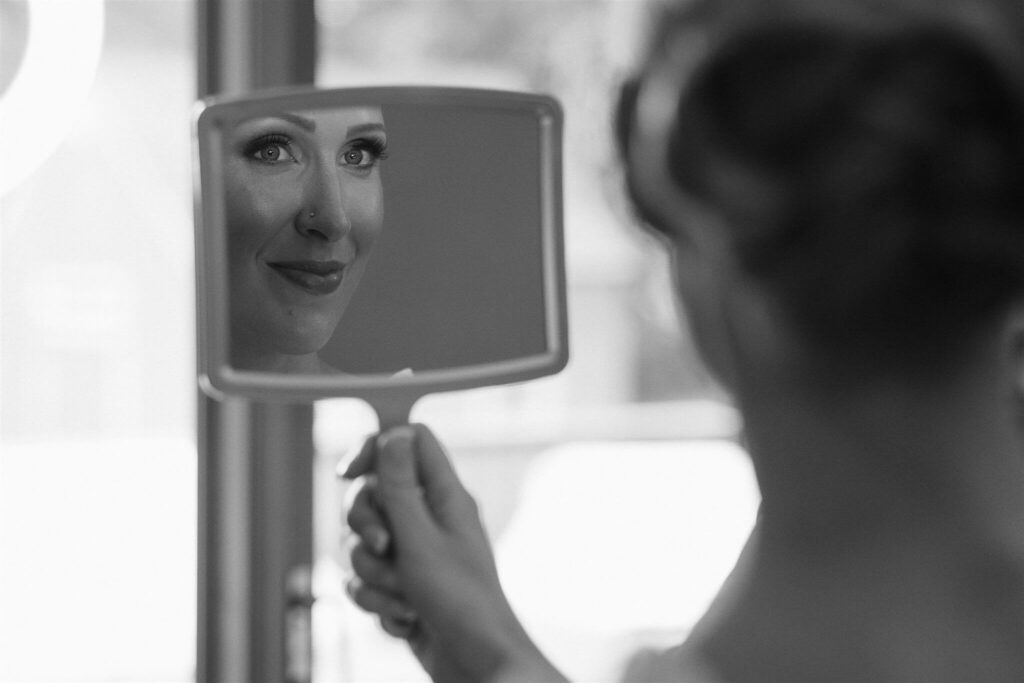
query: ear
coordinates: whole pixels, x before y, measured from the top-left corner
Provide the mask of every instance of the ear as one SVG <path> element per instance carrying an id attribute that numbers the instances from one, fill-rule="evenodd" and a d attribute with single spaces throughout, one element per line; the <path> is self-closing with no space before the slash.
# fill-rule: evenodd
<path id="1" fill-rule="evenodd" d="M 1006 346 L 1010 368 L 1012 375 L 1012 385 L 1015 399 L 1024 407 L 1024 301 L 1014 306 L 1008 317 L 1006 328 Z"/>
<path id="2" fill-rule="evenodd" d="M 774 381 L 778 371 L 789 370 L 794 356 L 795 343 L 770 297 L 737 262 L 727 239 L 728 231 L 724 226 L 694 225 L 695 220 L 717 220 L 706 214 L 699 219 L 691 213 L 691 228 L 720 236 L 722 240 L 702 240 L 700 244 L 685 238 L 673 240 L 670 246 L 675 294 L 681 308 L 679 316 L 686 320 L 695 345 L 708 369 L 718 382 L 733 394 L 743 390 L 743 383 L 763 384 Z"/>
<path id="3" fill-rule="evenodd" d="M 1003 343 L 1004 364 L 1006 368 L 1009 399 L 1011 404 L 1012 417 L 1016 425 L 1018 435 L 1024 441 L 1024 302 L 1018 302 L 1010 311 L 1006 319 L 1002 337 Z"/>
<path id="4" fill-rule="evenodd" d="M 735 389 L 735 364 L 732 355 L 732 341 L 730 337 L 730 327 L 722 308 L 728 277 L 723 266 L 683 237 L 674 237 L 669 246 L 671 257 L 673 289 L 680 319 L 686 321 L 690 336 L 699 355 L 710 373 L 718 383 L 731 392 Z"/>

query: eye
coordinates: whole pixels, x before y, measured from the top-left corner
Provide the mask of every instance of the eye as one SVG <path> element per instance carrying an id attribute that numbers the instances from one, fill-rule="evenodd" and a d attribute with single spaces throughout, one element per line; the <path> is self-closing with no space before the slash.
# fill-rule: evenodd
<path id="1" fill-rule="evenodd" d="M 383 140 L 375 139 L 362 139 L 352 142 L 350 146 L 342 152 L 340 159 L 342 164 L 360 169 L 369 169 L 387 157 L 386 151 L 386 144 Z"/>
<path id="2" fill-rule="evenodd" d="M 272 134 L 255 139 L 247 146 L 245 152 L 247 157 L 265 164 L 272 165 L 288 161 L 295 162 L 295 157 L 290 148 L 291 141 L 287 136 Z"/>
<path id="3" fill-rule="evenodd" d="M 344 153 L 343 157 L 344 163 L 356 166 L 362 166 L 369 163 L 373 160 L 368 153 L 363 149 L 355 148 Z"/>
<path id="4" fill-rule="evenodd" d="M 255 154 L 255 156 L 258 160 L 269 163 L 275 163 L 281 160 L 281 156 L 288 154 L 282 145 L 274 144 L 260 148 Z"/>

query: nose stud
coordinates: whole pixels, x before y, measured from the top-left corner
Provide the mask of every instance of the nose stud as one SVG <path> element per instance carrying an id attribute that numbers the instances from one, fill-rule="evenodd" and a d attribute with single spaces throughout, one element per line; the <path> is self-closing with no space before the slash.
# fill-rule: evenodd
<path id="1" fill-rule="evenodd" d="M 310 211 L 308 215 L 309 215 L 309 218 L 314 218 L 316 214 L 316 212 L 314 211 Z"/>

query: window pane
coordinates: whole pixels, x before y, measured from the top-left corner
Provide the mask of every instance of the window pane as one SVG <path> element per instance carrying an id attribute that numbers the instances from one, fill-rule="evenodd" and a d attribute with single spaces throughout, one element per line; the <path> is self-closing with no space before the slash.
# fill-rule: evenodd
<path id="1" fill-rule="evenodd" d="M 4 681 L 192 680 L 195 657 L 195 479 L 192 224 L 189 123 L 194 99 L 193 4 L 185 0 L 3 0 L 3 66 L 0 77 L 5 142 L 0 263 L 2 302 L 0 511 L 0 677 Z"/>

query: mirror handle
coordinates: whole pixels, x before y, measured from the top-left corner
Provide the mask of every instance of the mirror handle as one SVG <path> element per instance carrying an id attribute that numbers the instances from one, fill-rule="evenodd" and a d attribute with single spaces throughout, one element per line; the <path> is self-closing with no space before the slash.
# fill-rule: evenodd
<path id="1" fill-rule="evenodd" d="M 383 400 L 371 401 L 372 406 L 378 416 L 379 431 L 383 432 L 393 427 L 409 424 L 411 410 L 418 397 L 396 396 Z"/>

